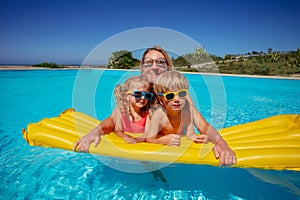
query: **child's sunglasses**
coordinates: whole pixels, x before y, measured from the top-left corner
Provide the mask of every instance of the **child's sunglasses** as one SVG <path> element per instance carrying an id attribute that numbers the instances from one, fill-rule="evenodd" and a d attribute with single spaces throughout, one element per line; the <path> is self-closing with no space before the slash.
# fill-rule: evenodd
<path id="1" fill-rule="evenodd" d="M 145 92 L 134 90 L 136 91 L 128 91 L 127 94 L 132 94 L 134 97 L 139 99 L 143 97 L 147 100 L 152 100 L 153 96 L 153 93 L 149 92 Z"/>
<path id="2" fill-rule="evenodd" d="M 188 90 L 186 89 L 182 90 L 180 90 L 176 92 L 170 92 L 162 93 L 158 92 L 159 97 L 160 96 L 163 96 L 167 101 L 171 101 L 172 100 L 178 95 L 178 97 L 183 98 L 187 96 L 188 92 Z"/>

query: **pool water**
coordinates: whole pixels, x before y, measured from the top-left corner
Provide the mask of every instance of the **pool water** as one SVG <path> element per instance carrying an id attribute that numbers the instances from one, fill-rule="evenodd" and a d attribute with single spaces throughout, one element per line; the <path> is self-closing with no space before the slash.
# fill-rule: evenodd
<path id="1" fill-rule="evenodd" d="M 171 164 L 157 171 L 146 173 L 127 173 L 110 167 L 104 163 L 114 163 L 118 165 L 139 167 L 139 163 L 134 161 L 104 157 L 52 148 L 34 147 L 28 145 L 22 137 L 22 128 L 26 128 L 28 123 L 38 122 L 43 118 L 47 118 L 59 115 L 63 111 L 68 108 L 73 107 L 77 110 L 98 118 L 103 119 L 108 116 L 115 105 L 112 92 L 115 85 L 123 82 L 128 76 L 139 75 L 139 71 L 89 70 L 21 70 L 19 71 L 0 71 L 0 91 L 1 95 L 0 104 L 1 109 L 0 122 L 0 199 L 168 199 L 300 199 L 300 173 L 291 171 L 282 171 L 220 167 L 201 165 Z M 191 74 L 185 74 L 190 83 L 191 96 L 204 117 L 217 128 L 232 126 L 280 114 L 300 114 L 300 80 L 253 78 Z"/>

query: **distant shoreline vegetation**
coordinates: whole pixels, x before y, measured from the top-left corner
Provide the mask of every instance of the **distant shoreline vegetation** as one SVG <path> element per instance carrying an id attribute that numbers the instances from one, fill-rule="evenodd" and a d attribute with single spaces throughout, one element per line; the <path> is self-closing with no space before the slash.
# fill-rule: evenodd
<path id="1" fill-rule="evenodd" d="M 31 65 L 34 67 L 38 67 L 53 68 L 62 68 L 64 67 L 55 63 L 53 63 L 43 62 L 43 63 Z"/>
<path id="2" fill-rule="evenodd" d="M 62 69 L 69 68 L 80 68 L 84 66 L 76 64 L 63 65 L 59 65 L 55 63 L 44 62 L 39 64 L 28 65 L 26 66 L 30 66 L 40 68 L 58 68 Z M 102 65 L 87 65 L 86 67 L 85 65 L 84 67 L 89 68 L 106 68 L 106 66 Z"/>
<path id="3" fill-rule="evenodd" d="M 295 51 L 281 52 L 272 50 L 270 47 L 267 52 L 259 51 L 261 52 L 254 51 L 244 54 L 235 55 L 235 54 L 226 55 L 222 58 L 217 56 L 208 54 L 203 48 L 196 48 L 194 52 L 181 55 L 176 58 L 172 57 L 174 68 L 179 71 L 188 72 L 218 73 L 225 74 L 261 75 L 274 76 L 287 76 L 300 74 L 300 47 Z M 140 66 L 140 60 L 133 57 L 132 53 L 126 50 L 120 50 L 112 53 L 106 65 L 104 66 L 88 66 L 92 68 L 127 69 L 138 69 Z M 39 64 L 31 65 L 34 67 L 57 68 L 66 68 L 66 66 L 53 63 L 44 62 Z"/>
<path id="4" fill-rule="evenodd" d="M 267 52 L 258 52 L 254 51 L 245 55 L 227 55 L 221 60 L 216 61 L 216 65 L 218 66 L 220 73 L 235 74 L 262 75 L 279 76 L 287 76 L 299 74 L 300 76 L 300 47 L 295 51 L 282 52 L 276 51 L 273 52 L 270 47 Z"/>

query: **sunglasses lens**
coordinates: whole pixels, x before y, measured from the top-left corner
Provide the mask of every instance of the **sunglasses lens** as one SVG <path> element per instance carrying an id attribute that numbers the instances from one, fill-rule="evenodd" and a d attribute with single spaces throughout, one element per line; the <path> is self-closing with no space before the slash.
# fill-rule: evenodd
<path id="1" fill-rule="evenodd" d="M 134 91 L 133 94 L 134 97 L 137 98 L 142 98 L 142 92 L 138 91 Z"/>
<path id="2" fill-rule="evenodd" d="M 187 96 L 187 91 L 180 91 L 178 92 L 169 92 L 164 94 L 166 95 L 164 95 L 166 100 L 170 100 L 169 101 L 174 99 L 177 94 L 179 96 L 177 97 L 183 98 Z"/>
<path id="3" fill-rule="evenodd" d="M 158 59 L 156 60 L 157 64 L 166 64 L 166 60 L 164 59 Z"/>
<path id="4" fill-rule="evenodd" d="M 134 91 L 133 93 L 132 93 L 134 97 L 139 99 L 143 97 L 143 95 L 146 100 L 151 100 L 153 97 L 153 93 L 149 92 Z"/>
<path id="5" fill-rule="evenodd" d="M 153 63 L 143 63 L 142 66 L 146 68 L 147 68 L 151 67 Z"/>
<path id="6" fill-rule="evenodd" d="M 145 93 L 144 96 L 146 100 L 151 100 L 153 96 L 153 94 L 151 93 Z"/>
<path id="7" fill-rule="evenodd" d="M 145 59 L 143 62 L 142 66 L 147 68 L 152 66 L 154 61 L 151 59 Z"/>
<path id="8" fill-rule="evenodd" d="M 187 92 L 185 91 L 180 91 L 179 93 L 178 91 L 178 96 L 181 97 L 185 97 L 187 94 Z"/>
<path id="9" fill-rule="evenodd" d="M 166 100 L 172 100 L 175 96 L 175 94 L 173 93 L 167 93 L 165 96 Z"/>

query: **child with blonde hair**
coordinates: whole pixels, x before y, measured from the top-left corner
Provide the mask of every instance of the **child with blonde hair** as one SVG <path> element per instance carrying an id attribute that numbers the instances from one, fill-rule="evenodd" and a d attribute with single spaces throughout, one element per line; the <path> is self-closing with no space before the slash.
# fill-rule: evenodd
<path id="1" fill-rule="evenodd" d="M 133 144 L 139 142 L 143 142 L 145 139 L 144 134 L 145 130 L 148 126 L 150 118 L 149 117 L 149 108 L 153 101 L 154 95 L 152 92 L 152 88 L 150 84 L 144 77 L 140 76 L 135 76 L 127 79 L 124 84 L 119 84 L 115 87 L 114 92 L 116 99 L 117 108 L 115 110 L 113 114 L 115 122 L 115 133 L 119 136 L 123 138 L 127 143 Z"/>
<path id="2" fill-rule="evenodd" d="M 151 119 L 150 126 L 147 133 L 147 142 L 156 143 L 174 146 L 180 146 L 180 137 L 185 134 L 187 138 L 192 140 L 197 143 L 207 143 L 209 140 L 208 136 L 204 134 L 196 134 L 194 130 L 194 122 L 192 112 L 189 103 L 187 99 L 188 93 L 188 83 L 185 77 L 181 74 L 177 72 L 173 71 L 169 71 L 163 73 L 155 80 L 153 88 L 155 93 L 158 97 L 160 105 L 156 107 Z"/>

